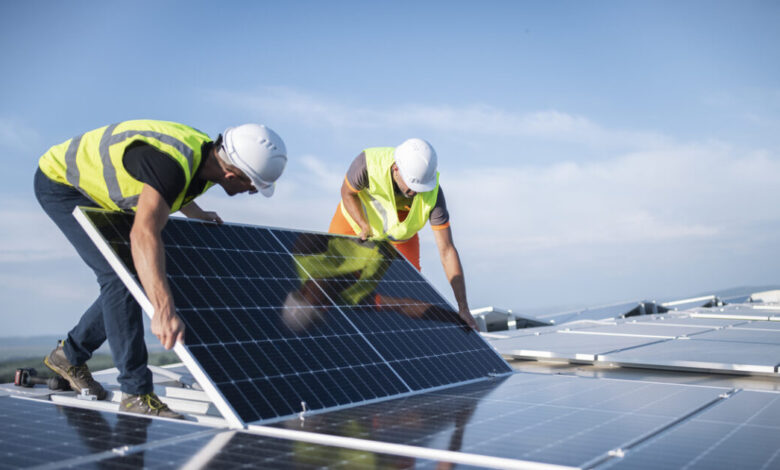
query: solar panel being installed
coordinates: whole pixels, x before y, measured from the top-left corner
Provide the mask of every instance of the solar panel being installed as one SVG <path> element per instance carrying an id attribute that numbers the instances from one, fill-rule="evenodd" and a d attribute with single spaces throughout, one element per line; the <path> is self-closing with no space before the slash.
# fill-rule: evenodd
<path id="1" fill-rule="evenodd" d="M 485 371 L 502 371 L 492 350 L 488 350 L 480 336 L 471 332 L 444 300 L 390 244 L 359 243 L 354 239 L 326 235 L 284 231 L 275 231 L 300 268 L 299 276 L 307 282 L 316 282 L 321 290 L 387 361 L 412 390 L 420 390 L 468 380 L 485 375 Z M 355 279 L 356 272 L 362 273 Z"/>
<path id="2" fill-rule="evenodd" d="M 474 332 L 470 330 L 441 296 L 387 243 L 360 243 L 354 238 L 229 224 L 217 225 L 172 218 L 163 232 L 168 276 L 178 313 L 187 327 L 186 342 L 175 349 L 226 418 L 236 424 L 289 416 L 302 412 L 352 404 L 509 373 L 512 369 Z M 93 209 L 77 209 L 74 214 L 147 312 L 153 310 L 134 277 L 129 245 L 130 215 Z"/>

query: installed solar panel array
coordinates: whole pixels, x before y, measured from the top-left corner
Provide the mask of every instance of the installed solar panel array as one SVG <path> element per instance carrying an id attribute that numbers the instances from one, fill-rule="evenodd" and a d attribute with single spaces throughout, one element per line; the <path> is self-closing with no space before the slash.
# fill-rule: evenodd
<path id="1" fill-rule="evenodd" d="M 443 298 L 387 243 L 361 243 L 346 237 L 227 224 L 220 226 L 172 218 L 163 232 L 168 277 L 178 313 L 187 327 L 185 345 L 176 348 L 184 362 L 198 367 L 208 378 L 207 390 L 222 412 L 232 412 L 244 423 L 292 415 L 303 411 L 329 408 L 481 379 L 489 375 L 509 373 L 511 368 L 474 332 L 469 330 Z M 142 305 L 150 306 L 134 278 L 128 242 L 132 216 L 90 209 L 77 209 L 76 216 Z"/>
<path id="2" fill-rule="evenodd" d="M 261 436 L 219 428 L 211 428 L 184 422 L 175 422 L 73 407 L 0 396 L 0 418 L 4 425 L 0 429 L 0 470 L 13 470 L 32 467 L 42 469 L 68 468 L 131 469 L 225 468 L 286 468 L 305 469 L 346 468 L 351 469 L 402 468 L 410 459 L 400 456 L 354 450 Z M 434 468 L 436 463 L 417 460 L 416 465 Z"/>
<path id="3" fill-rule="evenodd" d="M 629 320 L 578 322 L 556 327 L 537 328 L 500 333 L 505 337 L 492 340 L 492 344 L 501 354 L 522 359 L 549 359 L 596 362 L 667 369 L 684 369 L 767 375 L 777 376 L 780 371 L 780 322 L 770 321 L 765 317 L 761 320 L 750 320 L 756 312 L 743 306 L 744 317 L 725 318 L 719 313 L 694 313 L 678 312 L 661 315 L 648 315 Z"/>
<path id="4" fill-rule="evenodd" d="M 188 423 L 65 406 L 40 401 L 0 396 L 0 468 L 218 468 L 445 468 L 439 461 L 494 468 L 599 468 L 750 468 L 761 469 L 780 468 L 780 393 L 632 380 L 615 380 L 556 375 L 518 373 L 504 377 L 330 411 L 305 418 L 282 421 L 268 426 L 250 425 L 240 432 Z"/>

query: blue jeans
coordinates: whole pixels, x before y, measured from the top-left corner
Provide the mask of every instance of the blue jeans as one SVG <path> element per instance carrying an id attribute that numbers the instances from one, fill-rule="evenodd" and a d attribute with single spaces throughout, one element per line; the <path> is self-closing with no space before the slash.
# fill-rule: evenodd
<path id="1" fill-rule="evenodd" d="M 64 352 L 72 365 L 81 365 L 91 358 L 93 352 L 108 340 L 113 360 L 119 372 L 118 381 L 122 392 L 130 394 L 145 394 L 153 391 L 152 375 L 147 366 L 148 355 L 144 339 L 143 314 L 139 305 L 133 298 L 120 279 L 71 213 L 76 206 L 98 207 L 94 202 L 72 187 L 52 181 L 38 168 L 34 180 L 35 195 L 43 209 L 63 233 L 84 261 L 95 272 L 100 289 L 100 294 L 94 303 L 88 308 L 74 328 L 69 333 L 64 345 Z"/>

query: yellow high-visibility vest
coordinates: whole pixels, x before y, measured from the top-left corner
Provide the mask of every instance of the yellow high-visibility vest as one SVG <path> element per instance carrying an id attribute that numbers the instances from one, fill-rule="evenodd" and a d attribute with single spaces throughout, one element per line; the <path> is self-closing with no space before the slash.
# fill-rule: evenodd
<path id="1" fill-rule="evenodd" d="M 408 240 L 424 227 L 437 200 L 439 184 L 439 173 L 437 172 L 436 186 L 430 191 L 416 194 L 412 201 L 408 215 L 403 222 L 399 220 L 392 178 L 391 169 L 394 159 L 394 147 L 378 147 L 364 150 L 366 160 L 369 183 L 369 187 L 360 191 L 358 195 L 371 230 L 370 237 L 374 239 L 389 239 L 395 241 L 401 241 Z M 347 211 L 342 201 L 341 210 L 345 218 L 356 233 L 360 233 L 360 227 Z"/>
<path id="2" fill-rule="evenodd" d="M 143 142 L 152 146 L 174 159 L 184 171 L 185 185 L 171 207 L 171 214 L 193 200 L 195 196 L 185 197 L 193 177 L 202 159 L 202 145 L 211 140 L 208 135 L 186 125 L 173 122 L 149 120 L 132 120 L 109 125 L 82 134 L 50 148 L 39 160 L 39 168 L 53 181 L 75 187 L 83 194 L 105 209 L 121 211 L 135 211 L 143 184 L 128 173 L 123 164 L 125 149 L 134 142 Z M 213 182 L 207 182 L 201 194 L 213 186 Z"/>

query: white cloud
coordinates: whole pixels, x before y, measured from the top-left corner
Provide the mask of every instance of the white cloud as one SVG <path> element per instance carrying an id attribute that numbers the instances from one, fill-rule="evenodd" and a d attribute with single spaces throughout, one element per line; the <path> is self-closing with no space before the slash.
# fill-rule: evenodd
<path id="1" fill-rule="evenodd" d="M 53 301 L 63 301 L 70 302 L 74 301 L 83 302 L 86 308 L 89 300 L 94 300 L 99 291 L 97 284 L 90 281 L 89 276 L 66 276 L 61 273 L 50 273 L 44 276 L 38 275 L 18 275 L 0 274 L 0 283 L 4 290 L 12 291 L 15 296 L 23 298 L 33 296 L 40 298 L 46 297 Z M 84 270 L 79 269 L 79 274 Z M 42 264 L 41 268 L 46 269 Z"/>
<path id="2" fill-rule="evenodd" d="M 40 136 L 36 130 L 24 124 L 17 119 L 5 116 L 0 116 L 0 147 L 3 147 L 15 150 L 26 150 L 39 147 Z"/>
<path id="3" fill-rule="evenodd" d="M 334 188 L 340 188 L 346 170 L 342 168 L 336 170 L 328 166 L 326 162 L 322 159 L 312 155 L 306 155 L 300 158 L 302 164 L 309 174 L 304 176 L 296 176 L 306 180 L 306 184 L 314 184 L 327 191 L 332 192 Z"/>
<path id="4" fill-rule="evenodd" d="M 38 205 L 35 201 L 16 200 L 5 198 L 0 203 L 0 220 L 6 221 L 0 233 L 0 263 L 12 263 L 77 258 L 77 254 L 64 236 Z"/>
<path id="5" fill-rule="evenodd" d="M 199 205 L 205 209 L 218 211 L 224 220 L 233 222 L 319 231 L 326 232 L 340 198 L 339 190 L 345 169 L 332 170 L 320 156 L 308 155 L 295 162 L 291 162 L 281 179 L 277 183 L 275 194 L 270 199 L 257 195 L 238 195 L 228 198 L 219 186 L 212 189 L 198 201 Z"/>
<path id="6" fill-rule="evenodd" d="M 767 201 L 780 200 L 780 187 L 773 183 L 780 171 L 780 159 L 764 152 L 743 154 L 735 150 L 712 144 L 630 154 L 609 160 L 585 164 L 565 163 L 544 167 L 471 169 L 452 172 L 442 177 L 449 205 L 461 220 L 452 222 L 460 232 L 471 239 L 479 239 L 485 256 L 495 256 L 503 248 L 521 252 L 576 247 L 589 248 L 618 244 L 638 246 L 647 243 L 706 240 L 725 236 L 736 227 L 769 217 L 777 219 L 779 214 L 771 211 Z"/>
<path id="7" fill-rule="evenodd" d="M 211 93 L 221 103 L 252 111 L 261 111 L 278 119 L 286 119 L 312 127 L 327 127 L 341 132 L 365 129 L 402 129 L 409 128 L 456 133 L 463 135 L 482 137 L 494 136 L 536 138 L 598 146 L 642 148 L 669 145 L 671 140 L 657 133 L 615 130 L 608 130 L 584 117 L 553 110 L 526 112 L 512 112 L 485 105 L 446 106 L 402 104 L 397 106 L 381 108 L 358 106 L 318 97 L 287 88 L 274 87 L 252 92 L 236 92 L 220 91 Z"/>

